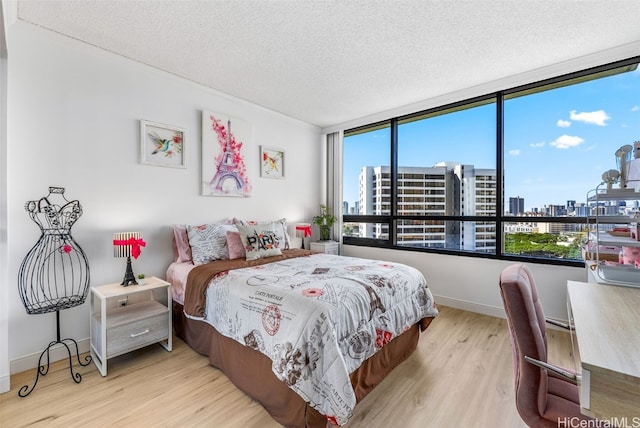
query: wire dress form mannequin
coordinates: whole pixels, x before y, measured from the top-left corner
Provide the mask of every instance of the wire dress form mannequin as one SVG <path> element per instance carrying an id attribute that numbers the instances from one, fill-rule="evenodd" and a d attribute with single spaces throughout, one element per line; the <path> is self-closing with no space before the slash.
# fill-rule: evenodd
<path id="1" fill-rule="evenodd" d="M 82 208 L 78 200 L 68 201 L 64 196 L 64 187 L 49 187 L 49 194 L 36 201 L 28 201 L 24 206 L 31 219 L 40 227 L 42 233 L 39 239 L 27 254 L 20 267 L 18 281 L 20 296 L 28 314 L 40 314 L 56 312 L 57 339 L 49 343 L 48 347 L 40 354 L 36 379 L 30 390 L 27 384 L 21 388 L 18 394 L 22 397 L 29 395 L 36 386 L 40 375 L 47 375 L 50 366 L 49 355 L 52 345 L 63 344 L 69 355 L 69 367 L 72 379 L 78 384 L 81 380 L 81 374 L 73 372 L 70 344 L 74 346 L 78 362 L 82 367 L 91 363 L 91 357 L 87 356 L 84 363 L 80 361 L 77 342 L 73 339 L 60 339 L 60 311 L 83 304 L 86 299 L 89 287 L 89 265 L 85 254 L 80 246 L 71 236 L 70 229 L 82 214 Z M 42 360 L 46 353 L 46 367 L 42 365 Z"/>

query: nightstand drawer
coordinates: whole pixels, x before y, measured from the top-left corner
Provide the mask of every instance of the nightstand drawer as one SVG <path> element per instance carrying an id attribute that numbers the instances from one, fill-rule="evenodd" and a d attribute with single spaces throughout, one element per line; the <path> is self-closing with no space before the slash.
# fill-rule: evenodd
<path id="1" fill-rule="evenodd" d="M 107 359 L 159 341 L 168 337 L 168 312 L 157 315 L 130 323 L 110 328 L 107 328 Z"/>

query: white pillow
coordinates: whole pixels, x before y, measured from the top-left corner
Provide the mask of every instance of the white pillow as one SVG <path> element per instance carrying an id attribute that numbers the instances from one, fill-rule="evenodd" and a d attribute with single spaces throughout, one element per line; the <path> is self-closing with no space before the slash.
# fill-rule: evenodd
<path id="1" fill-rule="evenodd" d="M 282 254 L 281 249 L 283 245 L 283 238 L 280 230 L 273 230 L 273 223 L 268 223 L 259 223 L 251 225 L 245 224 L 237 224 L 236 226 L 246 253 L 246 260 L 255 260 L 261 258 L 278 255 Z"/>
<path id="2" fill-rule="evenodd" d="M 275 232 L 280 242 L 280 249 L 283 250 L 290 249 L 290 237 L 288 233 L 287 228 L 286 218 L 282 218 L 278 220 L 260 222 L 252 220 L 241 220 L 234 217 L 233 222 L 236 226 L 239 225 L 259 225 L 264 228 L 271 230 Z"/>
<path id="3" fill-rule="evenodd" d="M 198 265 L 210 262 L 215 260 L 228 259 L 229 255 L 226 236 L 226 231 L 237 231 L 236 226 L 232 225 L 210 224 L 205 224 L 197 226 L 188 225 L 188 230 L 189 244 L 191 248 L 192 258 L 194 265 Z"/>

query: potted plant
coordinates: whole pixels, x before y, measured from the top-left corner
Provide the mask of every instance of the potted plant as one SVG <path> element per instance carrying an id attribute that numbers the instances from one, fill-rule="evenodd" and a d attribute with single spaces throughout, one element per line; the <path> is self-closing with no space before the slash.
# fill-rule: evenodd
<path id="1" fill-rule="evenodd" d="M 323 242 L 331 239 L 331 228 L 336 221 L 336 219 L 333 215 L 328 212 L 328 207 L 325 205 L 320 205 L 321 210 L 321 214 L 314 217 L 313 222 L 319 227 L 320 233 L 320 238 Z"/>
<path id="2" fill-rule="evenodd" d="M 140 285 L 144 285 L 146 283 L 145 274 L 139 274 L 138 277 L 137 283 Z"/>

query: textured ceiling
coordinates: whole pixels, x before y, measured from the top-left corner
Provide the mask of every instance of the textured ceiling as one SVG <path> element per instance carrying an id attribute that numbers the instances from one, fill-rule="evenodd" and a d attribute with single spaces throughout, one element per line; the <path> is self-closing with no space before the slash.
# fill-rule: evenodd
<path id="1" fill-rule="evenodd" d="M 640 41 L 640 0 L 491 0 L 331 1 L 327 0 L 195 1 L 18 0 L 18 19 L 32 23 L 321 127 L 338 124 L 607 49 Z"/>

